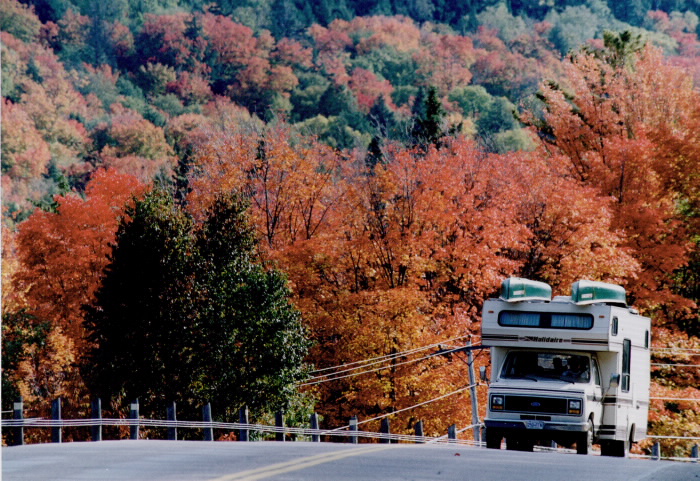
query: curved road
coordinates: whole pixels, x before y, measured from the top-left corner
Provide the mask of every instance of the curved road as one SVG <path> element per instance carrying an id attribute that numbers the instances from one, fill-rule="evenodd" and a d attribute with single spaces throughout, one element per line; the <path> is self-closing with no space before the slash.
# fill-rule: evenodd
<path id="1" fill-rule="evenodd" d="M 466 480 L 611 481 L 615 480 L 634 481 L 700 481 L 700 464 L 615 458 L 546 452 L 533 453 L 482 449 L 457 445 L 407 445 L 311 443 L 305 442 L 221 442 L 140 440 L 31 445 L 2 448 L 2 481 L 28 480 L 77 481 L 155 481 L 200 480 L 204 481 L 301 480 L 305 481 L 360 480 L 406 481 L 411 480 Z"/>

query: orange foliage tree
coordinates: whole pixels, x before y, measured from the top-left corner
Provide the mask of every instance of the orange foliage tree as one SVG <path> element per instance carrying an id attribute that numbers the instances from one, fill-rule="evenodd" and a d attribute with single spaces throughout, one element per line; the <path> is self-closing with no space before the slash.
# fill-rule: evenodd
<path id="1" fill-rule="evenodd" d="M 620 238 L 610 230 L 608 204 L 589 189 L 577 185 L 534 155 L 486 155 L 472 142 L 459 138 L 439 150 L 433 148 L 421 155 L 398 147 L 389 147 L 386 160 L 372 168 L 312 143 L 308 146 L 284 130 L 271 130 L 253 137 L 214 131 L 208 142 L 198 147 L 189 203 L 195 213 L 210 203 L 214 192 L 234 190 L 246 193 L 252 200 L 253 215 L 269 256 L 285 268 L 295 295 L 295 300 L 316 343 L 310 360 L 321 369 L 359 360 L 394 355 L 392 360 L 373 372 L 331 380 L 317 378 L 304 385 L 320 399 L 320 409 L 330 427 L 344 424 L 349 416 L 357 414 L 366 417 L 398 411 L 445 395 L 466 386 L 466 365 L 457 358 L 431 357 L 417 361 L 405 351 L 478 334 L 479 311 L 484 300 L 495 292 L 502 278 L 529 270 L 538 278 L 574 280 L 579 277 L 629 276 L 637 264 L 619 248 Z M 411 432 L 414 422 L 424 416 L 430 434 L 443 434 L 448 425 L 469 418 L 468 394 L 462 393 L 400 414 L 393 421 L 397 431 Z M 573 189 L 583 205 L 572 210 L 567 196 Z"/>
<path id="2" fill-rule="evenodd" d="M 656 359 L 663 359 L 666 351 L 671 356 L 680 347 L 692 349 L 697 346 L 697 337 L 698 265 L 698 193 L 700 189 L 700 155 L 697 136 L 699 95 L 688 72 L 666 63 L 658 50 L 650 47 L 643 48 L 627 33 L 616 36 L 607 35 L 602 49 L 579 53 L 565 68 L 566 75 L 562 87 L 552 82 L 543 87 L 544 117 L 538 120 L 531 118 L 551 155 L 551 159 L 574 183 L 583 186 L 599 197 L 608 197 L 610 235 L 618 235 L 623 250 L 638 266 L 634 276 L 627 275 L 620 283 L 627 284 L 633 302 L 653 317 L 654 347 L 672 349 L 652 353 Z M 685 365 L 652 370 L 652 392 L 678 398 L 698 397 L 697 382 Z M 668 402 L 654 402 L 650 412 L 650 426 L 655 434 L 688 435 L 688 430 L 678 428 L 685 423 L 694 422 L 695 416 L 683 406 Z M 677 455 L 688 449 L 687 443 L 668 442 Z M 577 208 L 585 204 L 580 200 L 571 204 Z"/>
<path id="3" fill-rule="evenodd" d="M 517 190 L 518 218 L 528 228 L 530 235 L 526 243 L 514 256 L 524 262 L 520 272 L 523 277 L 542 280 L 548 283 L 562 295 L 568 295 L 571 284 L 579 279 L 592 277 L 614 283 L 625 284 L 636 276 L 640 268 L 629 247 L 624 247 L 624 232 L 614 228 L 614 201 L 606 196 L 601 196 L 595 188 L 582 184 L 569 176 L 561 166 L 562 160 L 550 161 L 545 151 L 541 149 L 530 153 L 519 152 L 508 155 L 512 187 Z"/>
<path id="4" fill-rule="evenodd" d="M 24 398 L 31 403 L 40 397 L 51 398 L 62 396 L 75 400 L 86 394 L 75 363 L 85 352 L 87 346 L 83 321 L 83 306 L 91 303 L 105 268 L 118 225 L 127 203 L 145 189 L 134 177 L 111 170 L 97 170 L 87 187 L 84 199 L 75 194 L 56 197 L 56 212 L 36 211 L 20 225 L 16 240 L 16 252 L 19 264 L 13 277 L 14 289 L 22 293 L 27 312 L 39 323 L 48 323 L 50 330 L 44 348 L 31 351 L 13 375 Z"/>
<path id="5" fill-rule="evenodd" d="M 191 183 L 190 207 L 197 214 L 208 207 L 215 197 L 216 192 L 237 191 L 245 194 L 252 200 L 252 214 L 268 249 L 275 249 L 281 245 L 311 239 L 326 221 L 328 212 L 338 200 L 337 192 L 334 188 L 334 180 L 338 172 L 338 159 L 331 149 L 316 142 L 308 142 L 301 138 L 292 138 L 289 130 L 282 128 L 268 128 L 257 134 L 238 132 L 228 135 L 216 136 L 200 147 L 195 163 L 195 171 L 200 173 Z"/>
<path id="6" fill-rule="evenodd" d="M 670 137 L 681 138 L 690 135 L 684 122 L 698 103 L 698 94 L 693 89 L 691 79 L 681 70 L 665 64 L 658 50 L 647 48 L 637 53 L 625 53 L 625 42 L 618 43 L 610 36 L 606 49 L 597 55 L 581 53 L 566 67 L 565 86 L 550 83 L 544 86 L 542 95 L 546 106 L 543 122 L 539 123 L 540 137 L 567 169 L 569 174 L 580 182 L 593 188 L 601 195 L 611 197 L 614 216 L 611 227 L 624 235 L 624 245 L 641 266 L 637 280 L 630 285 L 633 298 L 649 312 L 657 311 L 670 318 L 686 316 L 695 305 L 674 292 L 672 274 L 687 262 L 690 247 L 686 221 L 677 208 L 679 200 L 688 198 L 680 187 L 685 183 L 688 171 L 679 171 L 678 162 L 697 171 L 698 157 L 686 158 L 669 144 L 659 142 L 661 133 L 676 132 Z"/>

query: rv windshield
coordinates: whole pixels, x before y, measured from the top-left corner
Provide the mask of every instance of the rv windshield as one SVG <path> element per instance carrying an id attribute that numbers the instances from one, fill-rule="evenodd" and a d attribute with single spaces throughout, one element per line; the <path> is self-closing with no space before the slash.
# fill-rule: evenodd
<path id="1" fill-rule="evenodd" d="M 535 380 L 559 380 L 570 382 L 588 383 L 590 379 L 590 360 L 589 356 L 555 352 L 514 351 L 508 354 L 501 374 L 502 378 L 521 378 Z"/>

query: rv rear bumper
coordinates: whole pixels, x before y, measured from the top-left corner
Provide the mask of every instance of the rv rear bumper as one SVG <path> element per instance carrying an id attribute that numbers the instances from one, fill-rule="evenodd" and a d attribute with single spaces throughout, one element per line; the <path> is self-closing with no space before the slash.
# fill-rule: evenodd
<path id="1" fill-rule="evenodd" d="M 552 431 L 561 432 L 584 432 L 588 430 L 588 422 L 564 422 L 542 421 L 518 420 L 485 420 L 485 424 L 486 428 L 500 431 L 505 434 L 509 431 L 514 431 L 521 432 L 525 431 L 532 432 Z"/>

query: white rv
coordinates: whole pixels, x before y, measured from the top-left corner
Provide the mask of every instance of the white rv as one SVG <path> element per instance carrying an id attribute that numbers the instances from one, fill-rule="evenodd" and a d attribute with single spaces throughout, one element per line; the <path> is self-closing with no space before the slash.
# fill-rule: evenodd
<path id="1" fill-rule="evenodd" d="M 488 409 L 485 421 L 487 447 L 499 449 L 504 437 L 507 449 L 531 450 L 536 442 L 548 446 L 553 442 L 566 447 L 576 447 L 578 453 L 587 455 L 593 443 L 600 443 L 602 456 L 627 456 L 631 443 L 646 438 L 650 376 L 650 320 L 626 305 L 626 295 L 622 286 L 582 280 L 573 284 L 571 295 L 551 298 L 551 287 L 544 283 L 511 277 L 502 283 L 500 299 L 488 299 L 483 306 L 482 343 L 490 347 L 492 371 L 488 397 Z"/>

